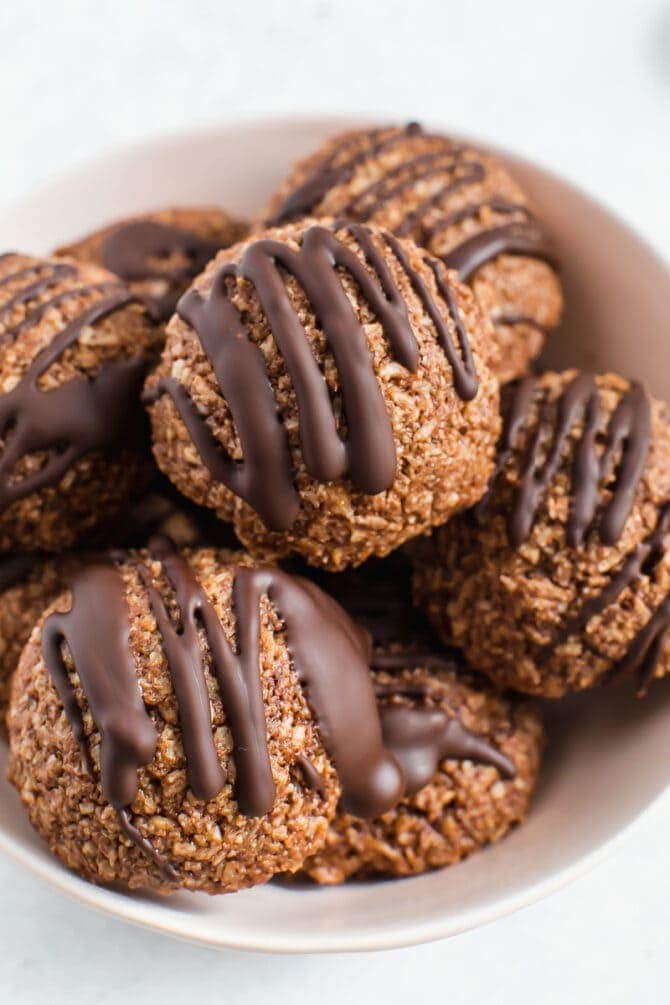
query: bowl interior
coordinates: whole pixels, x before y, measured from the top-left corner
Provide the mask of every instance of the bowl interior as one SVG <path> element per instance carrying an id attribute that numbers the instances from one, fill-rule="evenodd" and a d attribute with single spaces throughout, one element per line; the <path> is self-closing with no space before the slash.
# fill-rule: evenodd
<path id="1" fill-rule="evenodd" d="M 653 802 L 670 781 L 670 686 L 657 685 L 645 703 L 636 701 L 629 683 L 576 697 L 547 708 L 550 741 L 542 783 L 528 823 L 496 846 L 451 869 L 404 881 L 355 884 L 329 889 L 293 889 L 274 884 L 226 898 L 181 894 L 166 900 L 93 887 L 63 869 L 28 826 L 14 791 L 0 781 L 0 846 L 69 894 L 134 922 L 210 944 L 271 951 L 311 951 L 386 948 L 448 935 L 487 921 L 540 897 L 584 869 Z M 77 169 L 0 216 L 0 246 L 45 252 L 117 216 L 167 204 L 218 203 L 244 215 L 257 212 L 292 160 L 347 123 L 337 120 L 305 120 L 224 127 L 146 143 Z M 666 339 L 670 309 L 670 273 L 626 226 L 584 195 L 551 174 L 509 156 L 510 164 L 530 193 L 558 248 L 568 306 L 565 323 L 545 353 L 547 365 L 613 369 L 644 380 L 655 394 L 670 397 L 670 348 Z M 0 769 L 4 775 L 5 749 L 0 749 Z"/>

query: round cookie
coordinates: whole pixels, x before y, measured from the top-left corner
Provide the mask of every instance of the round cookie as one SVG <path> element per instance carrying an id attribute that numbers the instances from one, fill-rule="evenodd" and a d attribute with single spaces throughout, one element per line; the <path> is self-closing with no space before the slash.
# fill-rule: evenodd
<path id="1" fill-rule="evenodd" d="M 268 567 L 255 567 L 243 556 L 204 548 L 180 555 L 164 537 L 143 551 L 88 565 L 75 575 L 70 590 L 54 602 L 31 635 L 14 676 L 8 723 L 10 738 L 9 777 L 18 790 L 34 826 L 66 865 L 93 881 L 168 891 L 180 888 L 226 893 L 264 881 L 278 871 L 294 871 L 320 846 L 339 799 L 356 814 L 375 815 L 396 803 L 404 785 L 400 768 L 381 745 L 381 730 L 368 669 L 369 641 L 336 604 L 312 584 Z"/>
<path id="2" fill-rule="evenodd" d="M 233 523 L 237 536 L 253 554 L 273 558 L 296 551 L 311 564 L 337 570 L 389 552 L 479 499 L 486 487 L 499 428 L 498 385 L 486 363 L 491 331 L 470 290 L 413 244 L 361 225 L 305 221 L 261 236 L 220 253 L 181 301 L 178 314 L 170 321 L 161 365 L 148 380 L 145 395 L 152 421 L 154 453 L 159 466 L 183 494 Z"/>
<path id="3" fill-rule="evenodd" d="M 59 249 L 56 253 L 105 267 L 125 281 L 133 293 L 145 300 L 156 322 L 166 322 L 174 311 L 179 297 L 219 250 L 240 241 L 248 231 L 248 225 L 216 207 L 176 207 L 139 215 L 111 224 L 72 244 Z"/>
<path id="4" fill-rule="evenodd" d="M 405 771 L 407 794 L 394 808 L 374 819 L 363 820 L 340 810 L 331 823 L 324 846 L 304 865 L 304 871 L 317 883 L 334 884 L 351 878 L 407 876 L 454 864 L 485 845 L 497 841 L 524 819 L 537 781 L 543 743 L 541 722 L 536 708 L 528 701 L 498 695 L 484 680 L 466 672 L 434 646 L 428 648 L 392 645 L 377 651 L 373 663 L 385 745 L 397 756 Z"/>
<path id="5" fill-rule="evenodd" d="M 158 476 L 144 495 L 130 504 L 123 520 L 101 529 L 90 541 L 88 551 L 68 553 L 56 556 L 29 554 L 0 556 L 0 737 L 6 735 L 5 717 L 9 700 L 10 679 L 17 665 L 22 650 L 35 624 L 48 605 L 66 588 L 66 581 L 78 564 L 91 559 L 94 549 L 116 546 L 143 547 L 151 537 L 160 534 L 167 536 L 179 547 L 206 546 L 221 548 L 234 548 L 238 546 L 231 528 L 217 520 L 211 512 L 203 510 L 178 497 L 169 484 Z"/>
<path id="6" fill-rule="evenodd" d="M 148 319 L 144 309 L 113 274 L 93 266 L 10 253 L 0 256 L 0 551 L 58 551 L 69 547 L 116 514 L 150 471 L 144 418 L 138 396 L 147 370 L 158 352 L 160 332 Z"/>
<path id="7" fill-rule="evenodd" d="M 270 225 L 283 225 L 305 215 L 318 218 L 342 216 L 382 227 L 404 238 L 408 236 L 459 273 L 462 280 L 469 283 L 495 326 L 495 371 L 503 382 L 521 375 L 541 349 L 547 334 L 560 322 L 562 294 L 547 243 L 520 187 L 497 158 L 443 136 L 424 133 L 415 122 L 404 128 L 388 127 L 348 132 L 331 138 L 315 153 L 296 165 L 271 201 L 267 216 Z"/>
<path id="8" fill-rule="evenodd" d="M 670 559 L 668 552 L 670 517 L 670 415 L 667 406 L 649 397 L 643 388 L 611 373 L 596 377 L 571 371 L 526 379 L 504 390 L 505 428 L 499 447 L 496 473 L 487 495 L 474 510 L 457 518 L 415 548 L 414 594 L 445 641 L 462 648 L 467 658 L 499 685 L 547 697 L 583 690 L 622 672 L 637 673 L 640 691 L 669 668 L 670 648 L 665 629 L 670 625 Z"/>

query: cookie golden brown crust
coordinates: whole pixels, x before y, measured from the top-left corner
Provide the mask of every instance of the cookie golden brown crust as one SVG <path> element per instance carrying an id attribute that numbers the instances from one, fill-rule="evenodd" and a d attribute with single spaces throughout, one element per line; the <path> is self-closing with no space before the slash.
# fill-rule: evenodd
<path id="1" fill-rule="evenodd" d="M 378 699 L 383 707 L 395 706 L 438 710 L 459 723 L 477 737 L 494 746 L 514 767 L 514 777 L 505 777 L 496 766 L 469 759 L 444 759 L 432 780 L 419 791 L 401 801 L 394 809 L 373 820 L 363 820 L 339 811 L 330 825 L 324 846 L 305 864 L 304 871 L 317 883 L 336 884 L 352 878 L 409 876 L 454 864 L 480 848 L 503 837 L 511 827 L 524 820 L 537 780 L 543 745 L 543 734 L 539 712 L 530 701 L 498 696 L 481 678 L 447 668 L 443 669 L 414 666 L 399 672 L 375 671 L 374 679 L 383 696 Z"/>
<path id="2" fill-rule="evenodd" d="M 426 134 L 413 124 L 405 128 L 388 127 L 345 133 L 331 138 L 314 154 L 297 164 L 272 199 L 265 217 L 273 224 L 284 223 L 305 215 L 317 218 L 340 216 L 371 223 L 412 239 L 452 267 L 459 268 L 495 325 L 495 372 L 503 382 L 521 375 L 541 349 L 547 333 L 559 323 L 562 307 L 562 294 L 555 270 L 544 257 L 547 251 L 529 209 L 525 195 L 498 159 L 442 136 Z"/>
<path id="3" fill-rule="evenodd" d="M 59 249 L 56 254 L 69 256 L 80 261 L 105 267 L 126 281 L 132 292 L 147 301 L 157 321 L 167 321 L 173 312 L 178 299 L 195 277 L 218 251 L 241 240 L 249 230 L 247 224 L 216 207 L 174 207 L 127 218 L 109 225 L 74 243 Z"/>
<path id="4" fill-rule="evenodd" d="M 144 703 L 158 736 L 153 761 L 138 771 L 139 786 L 131 808 L 133 823 L 177 872 L 179 879 L 169 882 L 143 852 L 122 833 L 116 812 L 104 797 L 99 782 L 101 738 L 80 685 L 76 686 L 77 704 L 83 709 L 86 743 L 94 764 L 94 778 L 88 771 L 41 652 L 45 617 L 35 629 L 23 654 L 14 680 L 12 705 L 8 719 L 10 738 L 10 779 L 18 789 L 33 824 L 65 864 L 96 883 L 120 882 L 132 888 L 149 887 L 166 893 L 178 886 L 210 892 L 228 892 L 265 881 L 278 870 L 294 871 L 322 841 L 341 789 L 297 680 L 287 645 L 284 625 L 268 600 L 263 600 L 260 621 L 260 672 L 267 727 L 267 742 L 276 794 L 271 811 L 261 817 L 244 816 L 234 796 L 235 763 L 230 730 L 212 668 L 211 655 L 201 638 L 217 756 L 227 780 L 219 794 L 206 802 L 196 799 L 189 787 L 178 709 L 159 630 L 146 588 L 135 565 L 127 561 L 121 568 L 129 620 L 129 643 Z M 234 574 L 227 555 L 210 550 L 193 551 L 188 560 L 232 643 L 237 630 L 231 599 Z M 306 786 L 297 758 L 306 756 L 322 777 L 320 793 Z M 166 590 L 165 573 L 159 562 L 142 556 L 156 584 Z M 57 600 L 49 611 L 67 611 L 73 602 L 67 593 Z"/>
<path id="5" fill-rule="evenodd" d="M 0 256 L 0 415 L 2 430 L 0 445 L 0 551 L 59 551 L 71 546 L 114 515 L 134 491 L 138 491 L 150 470 L 139 396 L 143 375 L 159 350 L 160 332 L 115 276 L 97 267 L 12 253 Z"/>
<path id="6" fill-rule="evenodd" d="M 670 650 L 666 635 L 670 573 L 667 502 L 670 498 L 670 417 L 666 405 L 648 398 L 642 389 L 611 373 L 593 379 L 570 371 L 544 374 L 536 384 L 529 380 L 505 391 L 506 431 L 501 442 L 501 469 L 480 512 L 464 514 L 415 547 L 414 593 L 444 640 L 463 648 L 467 658 L 499 685 L 551 698 L 587 688 L 619 672 L 636 672 L 642 690 L 654 676 L 667 674 Z M 509 445 L 510 420 L 515 411 L 520 420 Z M 566 436 L 556 440 L 562 416 Z M 556 470 L 549 471 L 553 452 Z"/>
<path id="7" fill-rule="evenodd" d="M 311 564 L 338 570 L 361 562 L 371 555 L 382 556 L 480 498 L 490 474 L 494 445 L 499 429 L 497 382 L 489 370 L 490 330 L 471 292 L 410 242 L 395 242 L 376 231 L 306 222 L 278 229 L 220 253 L 189 292 L 191 324 L 177 315 L 170 321 L 162 362 L 146 386 L 158 465 L 183 494 L 232 522 L 239 538 L 253 554 L 267 558 L 298 552 Z M 262 377 L 248 380 L 236 414 L 221 386 L 232 365 L 219 363 L 221 383 L 204 348 L 209 324 L 219 335 L 211 356 L 220 351 L 224 329 L 230 334 L 227 352 L 255 350 Z M 326 397 L 312 414 L 304 396 L 300 415 L 295 378 L 306 379 L 307 364 L 286 364 L 287 344 L 291 353 L 301 353 L 308 345 L 316 396 Z M 267 529 L 271 522 L 228 487 L 228 483 L 283 516 L 292 512 L 280 531 Z M 267 317 L 272 283 L 283 287 L 282 332 Z M 316 270 L 308 293 L 284 265 L 288 257 L 293 268 Z M 227 485 L 211 469 L 228 465 L 223 452 L 236 464 Z M 346 461 L 330 466 L 330 478 L 319 474 L 339 451 Z M 414 371 L 398 359 L 414 352 Z M 247 455 L 264 451 L 264 462 L 257 464 Z M 346 424 L 349 409 L 357 409 L 358 421 Z M 246 445 L 243 450 L 240 429 L 246 414 Z M 334 330 L 340 335 L 339 360 L 334 342 Z M 269 240 L 281 266 L 267 252 Z M 265 305 L 258 293 L 258 283 L 265 287 Z M 313 439 L 307 461 L 305 436 Z M 386 463 L 381 481 L 373 472 Z M 206 447 L 214 460 L 202 461 Z M 287 505 L 279 504 L 283 484 Z M 257 415 L 265 407 L 265 424 Z M 226 311 L 226 324 L 217 312 Z"/>

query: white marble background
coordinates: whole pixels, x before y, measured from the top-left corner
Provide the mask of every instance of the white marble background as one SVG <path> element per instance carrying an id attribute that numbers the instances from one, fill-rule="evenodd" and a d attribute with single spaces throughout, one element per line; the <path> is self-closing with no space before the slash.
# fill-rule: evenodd
<path id="1" fill-rule="evenodd" d="M 381 112 L 440 121 L 461 131 L 479 134 L 543 162 L 600 196 L 670 258 L 670 3 L 666 0 L 564 0 L 560 3 L 429 0 L 237 0 L 58 0 L 2 0 L 0 11 L 0 207 L 72 165 L 119 144 L 180 127 L 276 112 Z M 643 824 L 617 855 L 571 888 L 515 916 L 447 942 L 366 957 L 255 957 L 200 949 L 128 927 L 64 900 L 7 860 L 0 858 L 0 1003 L 111 1002 L 279 1003 L 300 1001 L 394 1003 L 432 1000 L 453 1003 L 655 1003 L 668 1001 L 667 943 L 670 920 L 668 853 L 670 797 Z"/>

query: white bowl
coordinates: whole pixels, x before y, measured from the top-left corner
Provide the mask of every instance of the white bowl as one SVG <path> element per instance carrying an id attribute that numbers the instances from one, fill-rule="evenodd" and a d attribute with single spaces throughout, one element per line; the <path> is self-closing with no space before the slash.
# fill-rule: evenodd
<path id="1" fill-rule="evenodd" d="M 70 896 L 129 921 L 209 945 L 280 952 L 365 950 L 398 947 L 447 936 L 492 920 L 532 902 L 563 885 L 595 863 L 666 788 L 670 779 L 670 689 L 658 684 L 644 703 L 634 699 L 631 684 L 627 682 L 554 705 L 547 710 L 550 740 L 541 786 L 527 824 L 499 844 L 453 868 L 404 881 L 352 884 L 337 888 L 295 890 L 273 884 L 233 896 L 214 898 L 184 893 L 165 899 L 94 887 L 63 868 L 28 825 L 15 793 L 6 782 L 0 782 L 0 847 Z M 347 123 L 333 119 L 286 121 L 229 126 L 152 141 L 110 155 L 61 178 L 0 219 L 0 247 L 44 252 L 118 216 L 161 205 L 216 202 L 243 214 L 256 212 L 292 160 Z M 555 239 L 563 264 L 568 309 L 565 330 L 553 338 L 546 357 L 554 365 L 584 364 L 601 369 L 614 369 L 646 380 L 654 393 L 670 398 L 670 275 L 664 265 L 619 221 L 565 182 L 524 162 L 509 158 Z M 3 775 L 6 751 L 0 750 Z"/>

